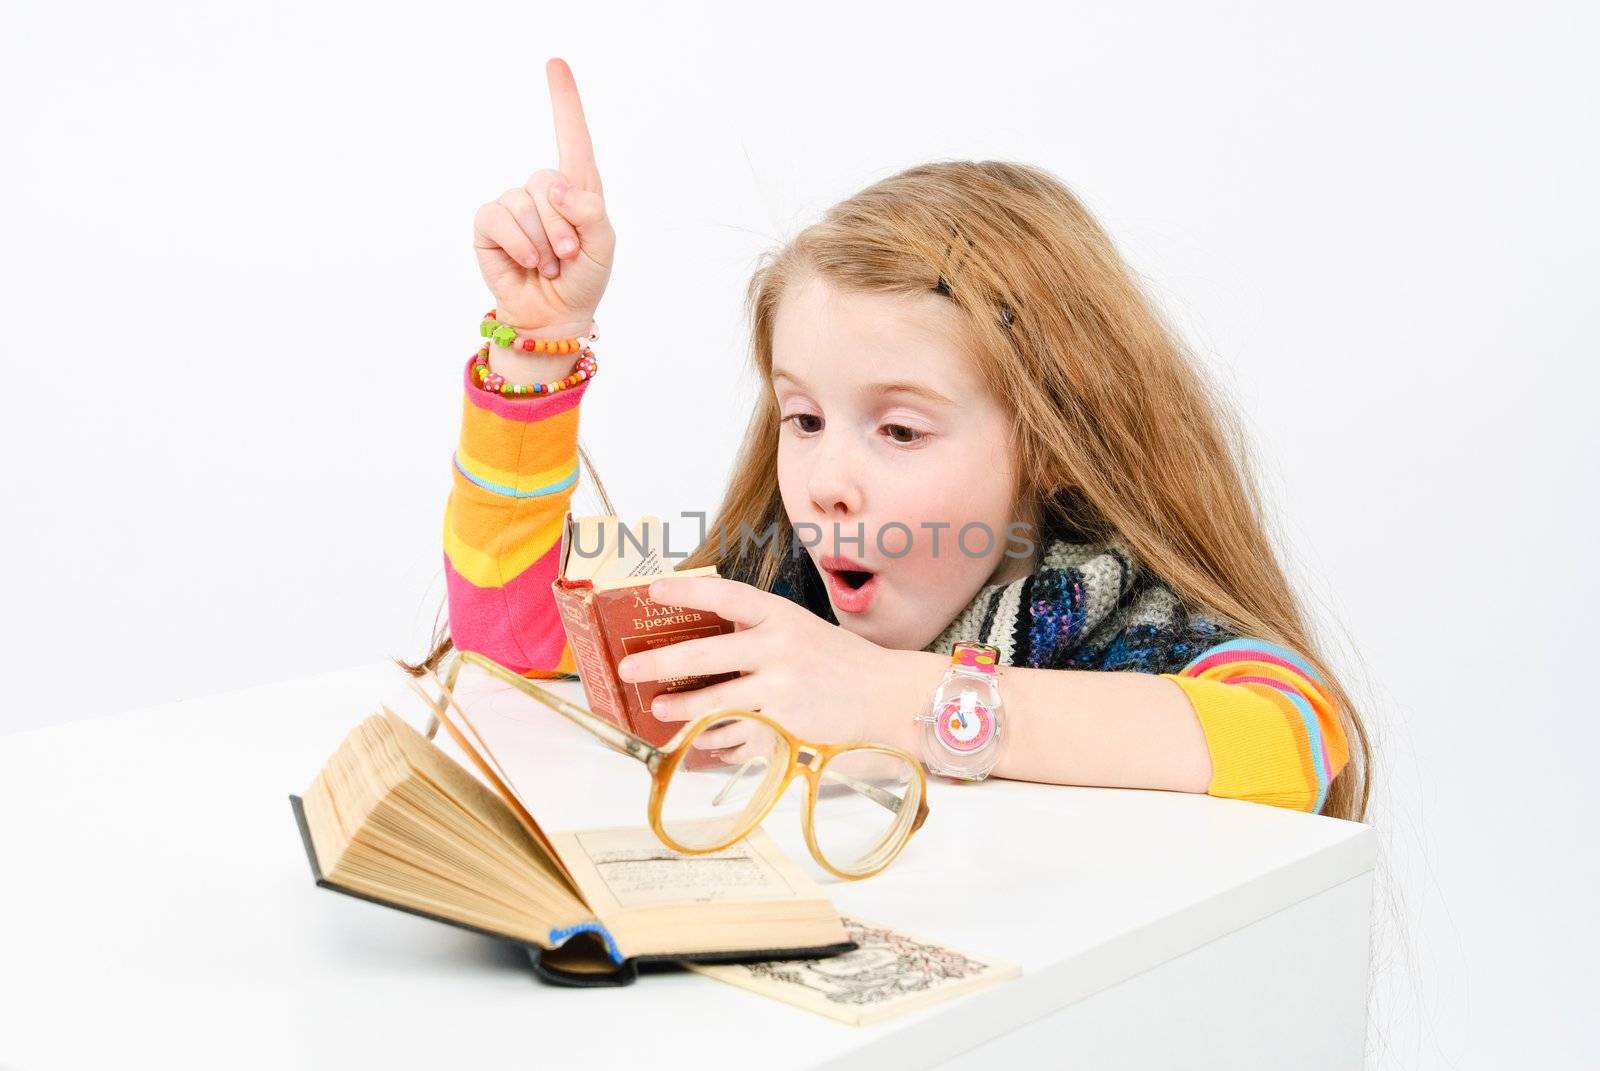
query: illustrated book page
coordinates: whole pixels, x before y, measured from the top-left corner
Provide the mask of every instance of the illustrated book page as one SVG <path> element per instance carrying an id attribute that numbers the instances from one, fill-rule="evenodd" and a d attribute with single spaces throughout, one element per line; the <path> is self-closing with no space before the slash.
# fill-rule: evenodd
<path id="1" fill-rule="evenodd" d="M 843 920 L 848 937 L 859 946 L 855 951 L 821 960 L 784 960 L 737 964 L 688 964 L 690 969 L 763 995 L 854 1025 L 867 1025 L 1021 975 L 1020 966 L 962 952 L 888 928 L 846 916 Z"/>

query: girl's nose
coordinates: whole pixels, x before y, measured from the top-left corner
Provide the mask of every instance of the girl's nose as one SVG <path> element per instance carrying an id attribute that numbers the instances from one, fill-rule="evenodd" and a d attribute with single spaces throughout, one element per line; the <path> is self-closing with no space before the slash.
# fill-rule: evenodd
<path id="1" fill-rule="evenodd" d="M 856 479 L 849 459 L 841 449 L 819 450 L 808 480 L 808 492 L 816 508 L 822 516 L 847 515 L 859 512 L 862 507 L 860 485 Z"/>

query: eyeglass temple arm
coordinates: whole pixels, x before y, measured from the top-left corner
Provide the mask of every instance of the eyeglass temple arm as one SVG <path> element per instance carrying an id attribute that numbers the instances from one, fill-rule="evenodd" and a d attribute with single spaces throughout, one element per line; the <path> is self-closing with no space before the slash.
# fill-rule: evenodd
<path id="1" fill-rule="evenodd" d="M 660 761 L 660 751 L 646 741 L 585 709 L 546 690 L 495 662 L 471 651 L 460 651 L 448 674 L 445 684 L 447 692 L 453 697 L 453 689 L 462 663 L 474 664 L 547 706 L 598 737 L 610 747 L 643 763 L 654 770 Z"/>
<path id="2" fill-rule="evenodd" d="M 878 787 L 841 773 L 824 768 L 823 775 L 832 780 L 838 781 L 882 806 L 892 813 L 898 813 L 903 803 L 902 799 Z M 752 759 L 746 761 L 712 801 L 712 806 L 719 806 L 753 763 L 763 760 Z"/>
<path id="3" fill-rule="evenodd" d="M 830 770 L 825 767 L 822 772 L 824 777 L 838 781 L 893 813 L 898 813 L 904 803 L 904 799 L 876 786 L 839 772 Z"/>

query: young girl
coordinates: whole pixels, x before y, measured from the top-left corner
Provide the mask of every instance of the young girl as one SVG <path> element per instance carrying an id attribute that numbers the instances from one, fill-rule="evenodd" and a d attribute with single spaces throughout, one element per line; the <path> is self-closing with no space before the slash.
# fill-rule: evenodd
<path id="1" fill-rule="evenodd" d="M 919 754 L 913 716 L 928 709 L 955 640 L 986 641 L 999 649 L 1008 742 L 995 776 L 1047 782 L 1204 792 L 1360 820 L 1366 811 L 1366 734 L 1346 695 L 1310 644 L 1305 620 L 1263 529 L 1258 501 L 1215 400 L 1098 225 L 1063 184 L 1032 166 L 987 161 L 924 164 L 878 182 L 831 209 L 762 264 L 747 291 L 761 392 L 723 505 L 686 566 L 717 565 L 718 576 L 660 578 L 649 589 L 657 601 L 716 612 L 741 626 L 733 634 L 689 641 L 626 658 L 618 669 L 630 681 L 739 671 L 734 680 L 657 699 L 655 716 L 676 723 L 722 708 L 761 709 L 807 740 L 877 739 Z M 580 353 L 611 271 L 615 240 L 573 75 L 561 59 L 547 65 L 559 145 L 559 170 L 543 170 L 477 211 L 474 246 L 504 334 L 463 369 L 463 420 L 444 532 L 450 630 L 455 642 L 535 678 L 571 674 L 576 668 L 551 596 L 561 522 L 578 478 L 577 419 L 595 367 Z M 444 638 L 423 666 L 435 664 L 452 643 Z"/>

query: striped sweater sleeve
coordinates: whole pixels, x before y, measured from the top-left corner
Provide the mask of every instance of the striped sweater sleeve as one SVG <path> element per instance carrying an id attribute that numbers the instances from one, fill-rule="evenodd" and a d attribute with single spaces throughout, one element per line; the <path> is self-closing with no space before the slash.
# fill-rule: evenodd
<path id="1" fill-rule="evenodd" d="M 1304 811 L 1321 812 L 1330 784 L 1348 762 L 1349 749 L 1336 707 L 1325 690 L 1323 678 L 1301 656 L 1282 646 L 1256 638 L 1239 638 L 1204 650 L 1178 673 L 1161 675 L 1174 681 L 1190 699 L 1206 739 L 1214 768 L 1208 794 L 1243 799 Z"/>
<path id="2" fill-rule="evenodd" d="M 472 360 L 465 367 L 462 418 L 443 530 L 448 609 L 451 635 L 457 648 L 476 651 L 522 674 L 540 679 L 576 673 L 551 589 L 557 570 L 563 520 L 578 479 L 578 406 L 592 380 L 555 394 L 509 398 L 481 390 L 471 381 Z"/>

